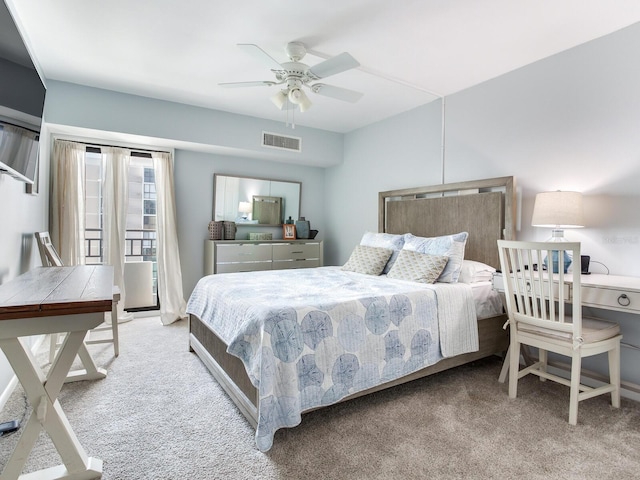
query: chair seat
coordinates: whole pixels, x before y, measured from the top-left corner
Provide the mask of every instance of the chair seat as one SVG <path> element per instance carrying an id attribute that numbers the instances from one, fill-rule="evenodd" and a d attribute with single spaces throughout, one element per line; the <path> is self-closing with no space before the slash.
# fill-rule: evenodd
<path id="1" fill-rule="evenodd" d="M 582 317 L 582 332 L 583 344 L 588 344 L 610 339 L 620 334 L 620 328 L 617 323 L 605 321 L 589 317 Z M 570 332 L 560 332 L 520 322 L 518 327 L 521 332 L 536 334 L 551 338 L 562 340 L 568 343 L 572 343 L 572 336 Z M 565 322 L 571 323 L 571 317 L 565 317 Z"/>

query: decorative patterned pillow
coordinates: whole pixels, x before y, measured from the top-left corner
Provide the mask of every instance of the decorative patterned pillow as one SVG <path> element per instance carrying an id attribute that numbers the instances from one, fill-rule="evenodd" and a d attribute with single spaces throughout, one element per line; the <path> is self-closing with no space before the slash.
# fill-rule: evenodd
<path id="1" fill-rule="evenodd" d="M 458 280 L 464 256 L 464 251 L 468 235 L 467 231 L 455 234 L 428 238 L 415 236 L 409 233 L 405 234 L 405 242 L 403 249 L 434 255 L 442 255 L 449 258 L 446 266 L 437 281 L 445 283 L 456 283 Z"/>
<path id="2" fill-rule="evenodd" d="M 393 250 L 393 252 L 382 273 L 388 273 L 396 259 L 399 251 L 403 248 L 404 242 L 404 235 L 381 233 L 365 232 L 361 240 L 360 245 L 374 247 L 385 248 Z"/>
<path id="3" fill-rule="evenodd" d="M 343 265 L 342 270 L 349 271 L 371 275 L 380 275 L 388 261 L 392 253 L 391 249 L 382 248 L 357 245 L 353 251 L 348 261 Z"/>
<path id="4" fill-rule="evenodd" d="M 387 275 L 390 278 L 392 278 L 430 284 L 434 283 L 438 278 L 447 264 L 448 258 L 443 256 L 424 254 L 404 249 L 400 252 L 395 262 Z"/>

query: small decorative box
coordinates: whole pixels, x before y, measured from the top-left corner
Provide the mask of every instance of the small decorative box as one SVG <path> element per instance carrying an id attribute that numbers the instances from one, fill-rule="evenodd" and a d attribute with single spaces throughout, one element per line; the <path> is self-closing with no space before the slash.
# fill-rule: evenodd
<path id="1" fill-rule="evenodd" d="M 260 232 L 260 233 L 255 232 L 251 232 L 250 234 L 249 232 L 249 240 L 260 240 L 258 241 L 272 240 L 273 236 L 272 233 L 264 233 Z"/>

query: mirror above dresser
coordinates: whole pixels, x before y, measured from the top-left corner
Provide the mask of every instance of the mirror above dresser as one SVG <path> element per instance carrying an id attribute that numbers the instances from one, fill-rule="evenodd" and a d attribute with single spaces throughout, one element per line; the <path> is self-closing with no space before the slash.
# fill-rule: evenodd
<path id="1" fill-rule="evenodd" d="M 277 226 L 282 224 L 290 217 L 295 220 L 300 216 L 301 182 L 288 181 L 218 174 L 214 174 L 214 203 L 213 208 L 215 221 L 232 221 L 240 225 L 245 224 L 253 226 Z"/>

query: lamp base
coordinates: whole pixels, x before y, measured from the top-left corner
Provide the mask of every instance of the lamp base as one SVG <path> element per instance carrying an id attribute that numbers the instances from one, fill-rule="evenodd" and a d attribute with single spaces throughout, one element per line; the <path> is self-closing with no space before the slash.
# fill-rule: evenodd
<path id="1" fill-rule="evenodd" d="M 559 251 L 551 251 L 551 257 L 552 273 L 559 273 Z M 566 251 L 563 251 L 563 259 L 564 261 L 563 270 L 565 274 L 568 272 L 568 269 L 572 262 L 572 259 Z M 547 269 L 549 268 L 548 263 L 548 257 L 545 257 L 543 263 L 544 267 Z"/>

